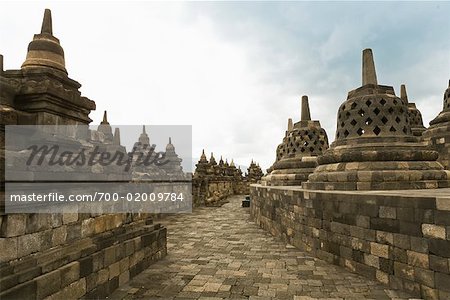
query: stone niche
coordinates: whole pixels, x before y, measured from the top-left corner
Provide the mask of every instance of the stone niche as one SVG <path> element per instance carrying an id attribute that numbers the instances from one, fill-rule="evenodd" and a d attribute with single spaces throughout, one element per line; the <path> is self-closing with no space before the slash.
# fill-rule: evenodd
<path id="1" fill-rule="evenodd" d="M 146 268 L 152 263 L 166 255 L 166 229 L 159 224 L 153 224 L 152 216 L 148 214 L 57 213 L 53 214 L 10 214 L 0 213 L 0 299 L 45 299 L 105 298 L 115 289 Z M 27 58 L 19 70 L 3 70 L 3 57 L 0 55 L 0 110 L 2 117 L 0 131 L 1 151 L 2 183 L 5 183 L 4 173 L 5 153 L 5 125 L 86 125 L 90 123 L 89 112 L 95 109 L 95 102 L 81 95 L 79 89 L 81 85 L 69 77 L 64 62 L 64 52 L 57 38 L 53 36 L 51 10 L 45 10 L 41 33 L 35 35 L 28 48 Z M 105 114 L 105 119 L 99 131 L 92 131 L 88 147 L 99 145 L 107 149 L 126 149 L 120 145 L 118 134 L 114 140 Z M 4 184 L 2 184 L 2 205 L 4 200 Z M 98 176 L 104 175 L 91 173 L 85 176 Z"/>
<path id="2" fill-rule="evenodd" d="M 429 189 L 450 187 L 450 175 L 437 160 L 438 153 L 412 135 L 408 112 L 408 102 L 396 96 L 392 87 L 378 84 L 375 69 L 372 52 L 369 48 L 363 51 L 363 86 L 349 92 L 347 99 L 339 108 L 337 122 L 336 138 L 329 148 L 318 159 L 318 166 L 302 185 L 305 189 L 334 190 L 384 190 L 407 189 Z"/>

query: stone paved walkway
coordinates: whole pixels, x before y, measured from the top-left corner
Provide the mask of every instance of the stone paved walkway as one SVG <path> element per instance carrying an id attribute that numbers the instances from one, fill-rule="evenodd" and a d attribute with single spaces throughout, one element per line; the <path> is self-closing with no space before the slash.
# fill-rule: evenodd
<path id="1" fill-rule="evenodd" d="M 382 285 L 315 258 L 282 242 L 260 228 L 249 219 L 249 208 L 240 208 L 240 202 L 244 197 L 230 197 L 230 202 L 219 208 L 196 208 L 193 213 L 167 217 L 161 221 L 168 229 L 168 257 L 154 264 L 113 293 L 110 298 L 119 299 L 141 298 L 146 299 L 300 299 L 322 298 L 345 299 L 404 299 L 409 297 L 406 293 L 390 290 Z"/>

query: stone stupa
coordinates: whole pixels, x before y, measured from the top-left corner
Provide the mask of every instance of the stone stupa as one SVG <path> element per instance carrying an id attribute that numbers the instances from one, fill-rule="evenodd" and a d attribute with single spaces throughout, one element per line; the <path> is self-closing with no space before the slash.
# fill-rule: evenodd
<path id="1" fill-rule="evenodd" d="M 444 93 L 443 110 L 439 113 L 437 117 L 430 122 L 430 126 L 423 134 L 423 139 L 430 144 L 431 147 L 439 153 L 438 161 L 448 170 L 450 169 L 450 79 L 448 87 Z"/>
<path id="2" fill-rule="evenodd" d="M 408 103 L 395 95 L 393 87 L 378 84 L 373 57 L 371 49 L 364 49 L 363 55 L 362 86 L 349 92 L 347 99 L 339 108 L 337 125 L 336 138 L 329 149 L 318 158 L 319 165 L 309 177 L 309 181 L 301 185 L 306 189 L 329 190 L 388 190 L 411 189 L 427 189 L 450 186 L 450 172 L 444 170 L 443 166 L 437 161 L 438 153 L 430 148 L 426 143 L 419 143 L 412 134 L 408 118 Z"/>
<path id="3" fill-rule="evenodd" d="M 282 143 L 277 148 L 276 161 L 270 169 L 270 173 L 262 179 L 262 183 L 266 185 L 300 185 L 308 179 L 308 175 L 312 173 L 317 165 L 317 158 L 322 152 L 328 148 L 328 140 L 326 132 L 321 126 L 319 121 L 315 120 L 311 120 L 309 104 L 307 96 L 303 96 L 302 101 L 301 120 L 293 125 L 290 118 L 288 122 L 288 128 Z"/>
<path id="4" fill-rule="evenodd" d="M 401 94 L 400 98 L 407 103 L 408 107 L 408 116 L 411 128 L 411 132 L 414 136 L 421 137 L 423 133 L 426 129 L 423 124 L 423 121 L 421 112 L 419 111 L 414 103 L 408 101 L 408 98 L 405 84 L 401 84 Z"/>

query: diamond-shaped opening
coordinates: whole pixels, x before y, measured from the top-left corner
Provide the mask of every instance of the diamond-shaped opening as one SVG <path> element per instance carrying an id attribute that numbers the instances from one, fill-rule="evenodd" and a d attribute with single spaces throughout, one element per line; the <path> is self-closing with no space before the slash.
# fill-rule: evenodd
<path id="1" fill-rule="evenodd" d="M 393 102 L 395 106 L 398 102 L 395 98 L 393 101 Z"/>
<path id="2" fill-rule="evenodd" d="M 401 119 L 397 116 L 395 120 L 398 124 L 399 123 L 401 122 Z"/>
<path id="3" fill-rule="evenodd" d="M 310 152 L 314 152 L 314 147 L 311 147 L 309 148 Z"/>
<path id="4" fill-rule="evenodd" d="M 377 135 L 379 135 L 381 133 L 381 129 L 377 126 L 375 126 L 375 129 L 374 127 L 373 132 Z"/>
<path id="5" fill-rule="evenodd" d="M 301 152 L 305 152 L 305 148 L 303 146 L 301 149 Z"/>
<path id="6" fill-rule="evenodd" d="M 385 124 L 389 121 L 388 120 L 384 115 L 381 120 L 383 123 L 384 124 Z"/>
<path id="7" fill-rule="evenodd" d="M 350 115 L 350 112 L 347 111 L 346 114 L 347 119 Z"/>
<path id="8" fill-rule="evenodd" d="M 322 140 L 320 142 L 321 145 L 324 145 L 325 142 Z"/>
<path id="9" fill-rule="evenodd" d="M 357 108 L 356 107 L 357 105 L 354 101 L 351 105 L 351 109 Z"/>
<path id="10" fill-rule="evenodd" d="M 308 131 L 306 130 L 304 133 L 304 135 L 308 135 Z"/>
<path id="11" fill-rule="evenodd" d="M 384 100 L 383 97 L 380 101 L 380 104 L 384 106 L 386 104 L 386 100 Z"/>
<path id="12" fill-rule="evenodd" d="M 322 151 L 322 149 L 323 148 L 319 147 L 319 151 Z"/>
<path id="13" fill-rule="evenodd" d="M 369 106 L 373 103 L 369 100 L 368 100 L 365 102 L 367 106 Z"/>
<path id="14" fill-rule="evenodd" d="M 360 128 L 357 130 L 358 135 L 360 136 L 364 134 L 364 129 Z"/>
<path id="15" fill-rule="evenodd" d="M 312 140 L 313 140 L 314 136 L 313 134 L 308 134 L 309 139 Z"/>
<path id="16" fill-rule="evenodd" d="M 308 142 L 306 140 L 303 144 L 303 146 L 307 147 L 308 146 Z"/>
<path id="17" fill-rule="evenodd" d="M 349 131 L 347 130 L 344 131 L 344 135 L 346 138 L 349 134 Z"/>
<path id="18" fill-rule="evenodd" d="M 370 125 L 373 121 L 370 117 L 366 119 L 365 123 L 366 125 Z"/>
<path id="19" fill-rule="evenodd" d="M 336 135 L 337 137 L 338 139 L 340 135 L 340 134 L 338 131 Z"/>
<path id="20" fill-rule="evenodd" d="M 341 127 L 344 127 L 345 126 L 345 122 L 341 122 Z"/>
<path id="21" fill-rule="evenodd" d="M 388 110 L 388 112 L 392 114 L 394 111 L 394 110 L 391 106 Z"/>
<path id="22" fill-rule="evenodd" d="M 391 125 L 390 132 L 396 132 L 397 130 L 392 126 Z"/>
<path id="23" fill-rule="evenodd" d="M 403 131 L 406 135 L 407 132 L 407 128 L 405 127 L 403 127 Z"/>
<path id="24" fill-rule="evenodd" d="M 399 111 L 401 115 L 402 114 L 404 113 L 404 109 L 402 108 L 401 107 Z"/>
<path id="25" fill-rule="evenodd" d="M 380 113 L 380 109 L 376 108 L 372 111 L 377 115 Z"/>
<path id="26" fill-rule="evenodd" d="M 316 145 L 317 145 L 317 140 L 315 140 L 313 144 Z"/>
<path id="27" fill-rule="evenodd" d="M 354 126 L 357 124 L 357 121 L 353 119 L 350 123 L 353 127 Z"/>
<path id="28" fill-rule="evenodd" d="M 365 112 L 364 110 L 360 109 L 358 112 L 358 113 L 360 116 L 364 116 Z"/>

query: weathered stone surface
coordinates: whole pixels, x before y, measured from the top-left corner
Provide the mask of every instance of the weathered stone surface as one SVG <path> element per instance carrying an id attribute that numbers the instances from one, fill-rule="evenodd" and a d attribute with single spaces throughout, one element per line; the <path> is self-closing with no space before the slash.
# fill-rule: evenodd
<path id="1" fill-rule="evenodd" d="M 58 292 L 61 288 L 61 272 L 58 270 L 54 270 L 56 271 L 53 271 L 36 278 L 37 288 L 37 297 L 38 299 L 42 299 L 53 294 Z"/>
<path id="2" fill-rule="evenodd" d="M 0 238 L 0 262 L 5 262 L 16 259 L 18 256 L 18 238 L 16 237 L 14 238 Z"/>
<path id="3" fill-rule="evenodd" d="M 425 237 L 436 238 L 442 239 L 446 239 L 446 230 L 444 226 L 439 226 L 432 224 L 422 224 L 422 232 Z"/>
<path id="4" fill-rule="evenodd" d="M 3 216 L 1 224 L 1 237 L 12 237 L 22 235 L 26 234 L 25 233 L 26 227 L 26 215 L 24 214 L 11 214 Z"/>
<path id="5" fill-rule="evenodd" d="M 199 208 L 188 214 L 169 216 L 162 221 L 170 233 L 169 238 L 170 255 L 145 270 L 125 285 L 119 287 L 109 298 L 113 299 L 126 297 L 135 298 L 139 296 L 151 298 L 174 299 L 178 298 L 211 299 L 302 299 L 307 296 L 311 299 L 373 299 L 408 298 L 412 296 L 402 291 L 396 291 L 319 259 L 314 258 L 310 254 L 283 243 L 279 239 L 269 235 L 248 220 L 248 210 L 240 208 L 242 197 L 232 197 L 228 203 L 217 209 Z M 388 281 L 388 276 L 371 267 L 365 268 L 355 264 L 354 268 L 383 278 Z M 200 228 L 195 222 L 203 224 Z"/>

